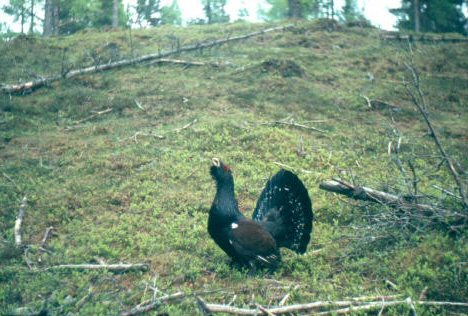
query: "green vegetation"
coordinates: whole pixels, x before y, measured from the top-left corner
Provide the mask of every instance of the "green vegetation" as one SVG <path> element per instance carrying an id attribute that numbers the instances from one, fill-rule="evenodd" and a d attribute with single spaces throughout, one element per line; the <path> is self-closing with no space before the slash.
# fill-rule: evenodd
<path id="1" fill-rule="evenodd" d="M 318 189 L 319 182 L 335 177 L 396 194 L 408 193 L 399 169 L 387 152 L 389 142 L 401 136 L 400 157 L 410 175 L 407 161 L 411 159 L 416 170 L 419 190 L 447 208 L 463 212 L 460 204 L 432 186 L 437 185 L 458 194 L 454 183 L 444 166 L 422 120 L 400 80 L 409 76 L 404 65 L 410 58 L 406 44 L 381 42 L 375 29 L 335 27 L 331 33 L 322 21 L 300 23 L 288 32 L 270 34 L 176 57 L 180 59 L 223 63 L 222 67 L 170 65 L 137 65 L 60 82 L 22 96 L 0 95 L 0 314 L 46 310 L 52 315 L 115 315 L 153 297 L 153 287 L 165 293 L 207 291 L 201 296 L 208 302 L 227 303 L 236 295 L 235 306 L 276 305 L 289 292 L 288 304 L 380 294 L 401 294 L 417 299 L 423 290 L 429 300 L 466 301 L 468 296 L 466 225 L 414 219 L 403 220 L 394 210 L 384 206 L 353 201 Z M 312 195 L 316 218 L 309 251 L 301 257 L 285 250 L 281 267 L 272 275 L 248 276 L 246 271 L 231 269 L 229 259 L 209 237 L 205 227 L 215 188 L 208 172 L 210 157 L 220 157 L 233 168 L 240 207 L 249 215 L 267 178 L 279 169 L 275 162 L 293 167 Z M 75 68 L 166 49 L 178 42 L 182 45 L 251 32 L 267 26 L 239 23 L 228 25 L 191 26 L 185 29 L 169 26 L 145 30 L 101 32 L 83 31 L 69 37 L 40 38 L 23 36 L 0 44 L 0 82 L 13 83 L 37 75 L 54 75 L 69 67 Z M 446 149 L 463 166 L 467 166 L 467 46 L 463 43 L 413 45 L 415 67 L 419 69 L 430 116 Z M 150 271 L 118 274 L 100 271 L 44 270 L 52 265 L 70 263 L 95 263 L 148 262 Z M 195 297 L 188 296 L 182 300 L 164 304 L 150 314 L 188 315 L 197 310 Z M 13 228 L 22 196 L 29 198 L 22 233 L 27 252 L 14 247 Z M 257 124 L 286 118 L 327 131 L 322 133 L 285 125 L 274 126 Z M 416 306 L 425 315 L 450 315 L 450 308 Z M 57 234 L 50 238 L 43 252 L 39 247 L 46 228 L 52 226 Z M 369 108 L 364 96 L 398 106 Z M 408 311 L 405 306 L 386 309 L 385 314 L 399 315 Z M 399 289 L 390 288 L 383 280 L 391 280 Z M 94 112 L 109 109 L 113 111 L 93 116 Z"/>

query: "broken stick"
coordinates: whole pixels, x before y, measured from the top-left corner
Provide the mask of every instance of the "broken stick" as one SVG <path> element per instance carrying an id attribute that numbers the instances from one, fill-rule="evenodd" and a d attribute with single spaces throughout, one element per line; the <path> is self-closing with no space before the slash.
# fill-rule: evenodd
<path id="1" fill-rule="evenodd" d="M 149 268 L 148 264 L 143 263 L 133 264 L 125 264 L 122 263 L 118 264 L 67 264 L 52 266 L 45 270 L 56 269 L 73 269 L 96 270 L 107 270 L 115 272 L 119 272 L 136 271 L 136 270 L 143 271 L 147 271 Z"/>
<path id="2" fill-rule="evenodd" d="M 22 246 L 21 227 L 25 214 L 25 210 L 27 205 L 27 199 L 25 195 L 22 200 L 20 206 L 18 214 L 15 222 L 14 233 L 15 243 L 17 247 L 21 247 Z"/>
<path id="3" fill-rule="evenodd" d="M 363 186 L 355 186 L 349 183 L 339 180 L 330 180 L 320 183 L 319 187 L 324 190 L 344 195 L 357 200 L 370 201 L 396 208 L 405 209 L 416 209 L 422 212 L 426 215 L 433 215 L 434 213 L 438 213 L 457 218 L 467 218 L 464 214 L 448 210 L 425 204 L 413 203 L 408 201 L 402 197 L 385 192 L 380 191 Z"/>

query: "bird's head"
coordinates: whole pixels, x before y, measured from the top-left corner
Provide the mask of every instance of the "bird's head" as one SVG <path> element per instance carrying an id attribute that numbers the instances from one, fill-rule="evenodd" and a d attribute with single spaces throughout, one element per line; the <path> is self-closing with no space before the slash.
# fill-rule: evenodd
<path id="1" fill-rule="evenodd" d="M 210 170 L 210 173 L 213 178 L 217 183 L 221 183 L 229 181 L 233 180 L 232 179 L 232 173 L 230 167 L 217 158 L 212 158 L 212 162 Z"/>

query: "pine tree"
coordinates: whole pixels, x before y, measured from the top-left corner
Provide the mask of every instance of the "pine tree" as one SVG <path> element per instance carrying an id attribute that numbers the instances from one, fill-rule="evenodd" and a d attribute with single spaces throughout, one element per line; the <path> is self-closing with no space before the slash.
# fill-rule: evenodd
<path id="1" fill-rule="evenodd" d="M 269 10 L 260 9 L 260 15 L 263 19 L 271 21 L 276 20 L 280 20 L 288 18 L 305 19 L 316 18 L 321 17 L 324 11 L 322 10 L 329 8 L 329 0 L 265 0 L 270 6 Z"/>
<path id="2" fill-rule="evenodd" d="M 182 21 L 181 15 L 181 11 L 178 4 L 177 0 L 174 0 L 170 6 L 166 6 L 161 8 L 161 24 L 166 24 L 181 25 Z"/>
<path id="3" fill-rule="evenodd" d="M 365 21 L 365 18 L 361 11 L 358 7 L 357 0 L 345 0 L 345 4 L 342 8 L 341 17 L 345 22 L 350 22 Z"/>
<path id="4" fill-rule="evenodd" d="M 136 8 L 137 14 L 137 22 L 142 26 L 145 22 L 152 26 L 160 25 L 160 14 L 159 16 L 160 8 L 160 0 L 137 0 L 137 4 Z"/>
<path id="5" fill-rule="evenodd" d="M 221 23 L 225 23 L 229 22 L 229 17 L 226 13 L 224 9 L 224 8 L 226 4 L 226 0 L 202 0 L 203 8 L 204 9 L 207 21 L 208 24 Z"/>
<path id="6" fill-rule="evenodd" d="M 402 6 L 397 9 L 390 9 L 391 12 L 398 17 L 398 28 L 406 30 L 415 30 L 419 29 L 424 32 L 456 32 L 466 34 L 467 19 L 462 12 L 462 6 L 465 0 L 402 0 Z"/>
<path id="7" fill-rule="evenodd" d="M 26 0 L 10 0 L 8 5 L 3 6 L 3 10 L 6 14 L 14 16 L 13 17 L 15 22 L 20 21 L 21 29 L 21 34 L 24 34 L 24 27 L 26 23 L 27 11 L 26 7 L 27 5 Z"/>

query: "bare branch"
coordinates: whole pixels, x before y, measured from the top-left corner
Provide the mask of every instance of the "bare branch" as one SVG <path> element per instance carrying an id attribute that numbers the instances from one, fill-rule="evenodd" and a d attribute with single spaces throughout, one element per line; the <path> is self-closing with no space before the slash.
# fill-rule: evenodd
<path id="1" fill-rule="evenodd" d="M 324 190 L 344 195 L 357 200 L 370 201 L 396 208 L 405 209 L 416 209 L 422 212 L 426 215 L 431 215 L 435 212 L 448 216 L 452 216 L 458 218 L 466 218 L 466 215 L 425 204 L 413 203 L 407 201 L 403 198 L 399 196 L 362 186 L 355 186 L 349 183 L 337 179 L 333 180 L 330 180 L 320 183 L 319 187 Z"/>
<path id="2" fill-rule="evenodd" d="M 410 96 L 411 96 L 413 103 L 417 108 L 423 117 L 430 131 L 430 133 L 438 149 L 443 157 L 446 164 L 450 172 L 456 183 L 465 208 L 468 208 L 468 199 L 465 190 L 464 185 L 459 176 L 452 162 L 451 157 L 447 153 L 442 145 L 434 128 L 430 120 L 428 115 L 426 103 L 421 89 L 420 84 L 419 76 L 416 71 L 412 64 L 406 64 L 406 66 L 412 75 L 413 79 L 413 84 L 419 96 L 419 101 L 406 82 L 405 86 Z"/>
<path id="3" fill-rule="evenodd" d="M 84 122 L 94 118 L 101 115 L 111 112 L 114 109 L 110 108 L 107 108 L 107 109 L 100 111 L 94 111 L 92 115 L 83 119 L 76 121 L 75 124 L 80 124 Z"/>
<path id="4" fill-rule="evenodd" d="M 55 227 L 51 226 L 47 228 L 44 234 L 43 238 L 41 242 L 40 249 L 44 250 L 45 251 L 46 244 L 50 236 L 51 234 L 52 236 L 52 230 L 53 232 L 54 228 Z"/>
<path id="5" fill-rule="evenodd" d="M 225 39 L 220 39 L 208 42 L 189 45 L 164 52 L 158 52 L 133 58 L 118 61 L 109 63 L 94 65 L 89 67 L 78 69 L 68 71 L 65 76 L 59 75 L 43 78 L 28 82 L 17 84 L 7 85 L 9 84 L 0 84 L 0 92 L 9 94 L 14 93 L 19 93 L 41 87 L 63 78 L 68 79 L 81 75 L 90 74 L 140 63 L 152 60 L 164 58 L 172 55 L 176 55 L 182 52 L 196 51 L 197 50 L 221 45 L 229 42 L 242 40 L 271 32 L 284 31 L 294 27 L 291 25 L 285 25 L 287 26 L 282 26 L 270 28 L 259 31 L 246 34 Z"/>
<path id="6" fill-rule="evenodd" d="M 25 215 L 25 211 L 27 206 L 27 199 L 25 195 L 22 200 L 20 206 L 18 214 L 15 223 L 14 229 L 14 233 L 15 243 L 17 247 L 22 247 L 21 226 Z"/>
<path id="7" fill-rule="evenodd" d="M 186 294 L 182 292 L 178 292 L 169 295 L 165 295 L 156 299 L 156 300 L 148 304 L 141 306 L 137 306 L 129 311 L 125 311 L 120 314 L 120 316 L 129 316 L 136 315 L 142 313 L 147 312 L 154 309 L 158 307 L 163 303 L 168 301 L 182 298 L 186 296 Z"/>
<path id="8" fill-rule="evenodd" d="M 259 125 L 269 125 L 273 126 L 278 125 L 284 125 L 291 126 L 303 129 L 316 131 L 322 133 L 327 133 L 327 131 L 323 130 L 313 127 L 305 125 L 300 123 L 296 123 L 292 118 L 287 117 L 287 118 L 280 120 L 266 122 L 256 123 L 254 124 Z"/>
<path id="9" fill-rule="evenodd" d="M 67 264 L 52 266 L 45 269 L 46 270 L 64 269 L 95 270 L 108 270 L 114 272 L 123 272 L 139 270 L 140 271 L 147 271 L 149 268 L 148 264 L 144 263 L 130 264 L 126 264 L 121 263 L 117 264 Z"/>

